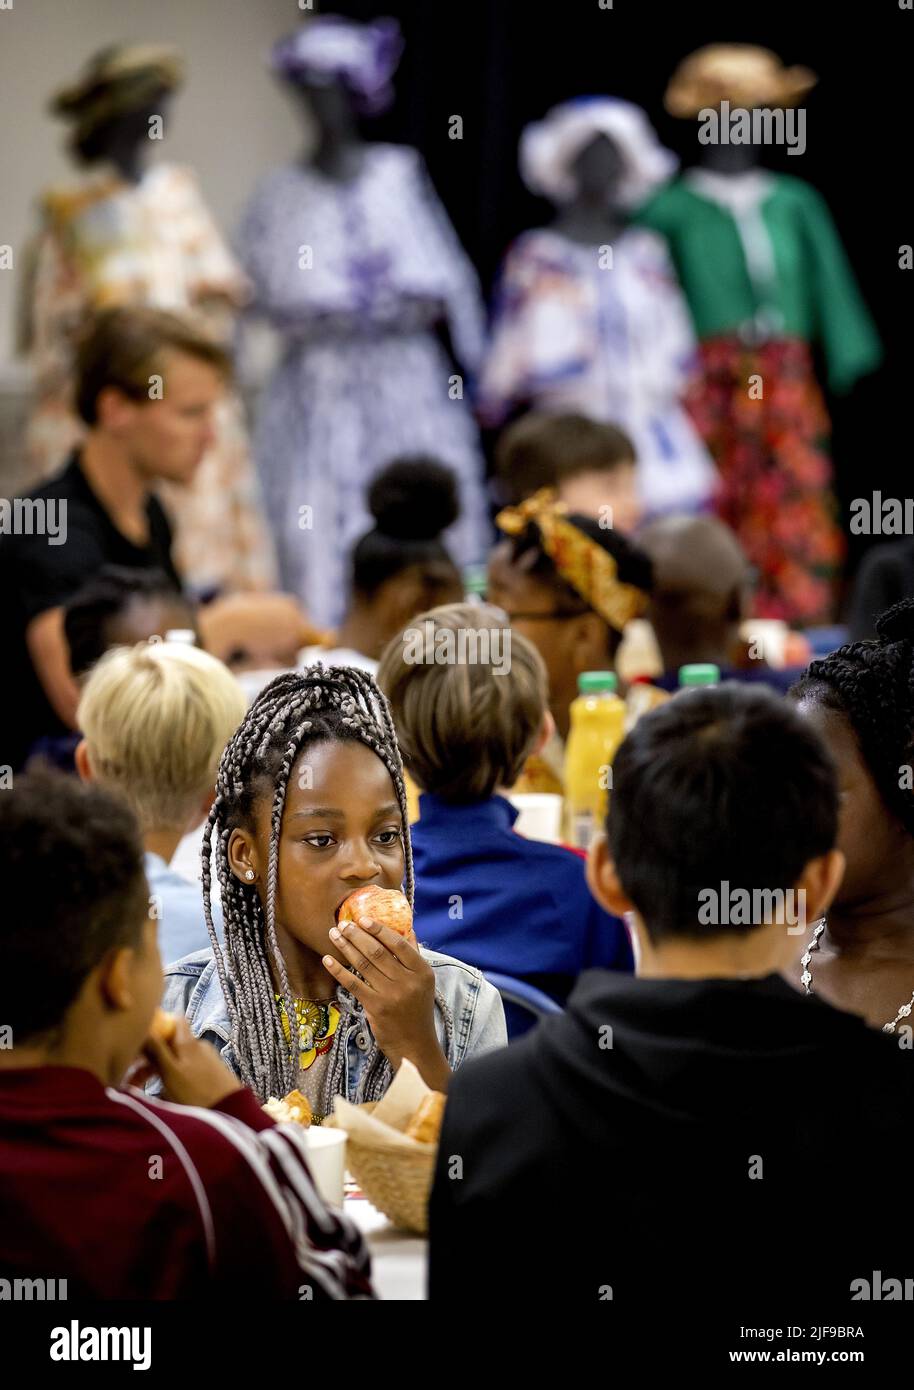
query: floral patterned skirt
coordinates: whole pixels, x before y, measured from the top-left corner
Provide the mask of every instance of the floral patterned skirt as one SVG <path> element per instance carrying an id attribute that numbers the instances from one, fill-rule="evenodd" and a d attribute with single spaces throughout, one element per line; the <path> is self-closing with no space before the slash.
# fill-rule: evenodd
<path id="1" fill-rule="evenodd" d="M 833 618 L 835 584 L 845 553 L 845 541 L 838 524 L 838 505 L 832 489 L 832 470 L 828 447 L 830 422 L 814 372 L 808 344 L 799 340 L 779 339 L 752 348 L 733 336 L 707 338 L 700 346 L 701 371 L 687 398 L 686 406 L 715 459 L 721 477 L 715 508 L 738 536 L 756 572 L 755 616 L 784 619 L 801 627 L 826 622 Z"/>

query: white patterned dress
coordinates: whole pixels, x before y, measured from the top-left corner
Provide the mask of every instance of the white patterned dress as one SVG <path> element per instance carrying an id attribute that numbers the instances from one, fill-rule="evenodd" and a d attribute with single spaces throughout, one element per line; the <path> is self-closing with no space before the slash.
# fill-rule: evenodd
<path id="1" fill-rule="evenodd" d="M 242 220 L 238 250 L 254 289 L 254 307 L 285 339 L 285 351 L 261 398 L 254 445 L 285 587 L 299 596 L 316 622 L 334 626 L 345 611 L 351 547 L 372 524 L 365 491 L 372 477 L 399 454 L 428 453 L 453 470 L 460 490 L 461 517 L 443 538 L 460 564 L 482 559 L 488 540 L 482 461 L 475 422 L 468 404 L 472 373 L 478 369 L 484 338 L 484 317 L 477 279 L 427 176 L 420 156 L 408 146 L 368 145 L 357 177 L 343 183 L 303 164 L 279 168 L 260 182 Z M 446 325 L 459 366 L 455 366 L 435 332 L 437 324 Z"/>
<path id="2" fill-rule="evenodd" d="M 682 397 L 696 367 L 696 346 L 687 310 L 662 239 L 640 228 L 628 228 L 612 243 L 610 259 L 599 247 L 579 243 L 547 227 L 523 233 L 508 249 L 496 294 L 490 344 L 480 383 L 480 409 L 485 422 L 499 425 L 513 409 L 524 404 L 546 411 L 573 411 L 621 426 L 632 438 L 637 454 L 639 491 L 648 514 L 702 508 L 712 495 L 717 476 L 710 455 L 682 406 Z"/>

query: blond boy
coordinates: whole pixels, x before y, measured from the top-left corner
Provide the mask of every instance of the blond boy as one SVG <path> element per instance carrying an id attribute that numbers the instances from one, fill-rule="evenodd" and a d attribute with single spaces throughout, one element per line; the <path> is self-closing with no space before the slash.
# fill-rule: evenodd
<path id="1" fill-rule="evenodd" d="M 81 779 L 94 780 L 121 796 L 137 816 L 143 837 L 151 914 L 158 916 L 160 953 L 165 964 L 210 945 L 199 885 L 188 882 L 169 867 L 181 838 L 199 827 L 213 802 L 217 768 L 225 745 L 246 712 L 246 700 L 240 685 L 221 662 L 196 647 L 170 642 L 152 642 L 109 650 L 99 661 L 85 683 L 76 715 L 83 736 L 74 755 Z"/>

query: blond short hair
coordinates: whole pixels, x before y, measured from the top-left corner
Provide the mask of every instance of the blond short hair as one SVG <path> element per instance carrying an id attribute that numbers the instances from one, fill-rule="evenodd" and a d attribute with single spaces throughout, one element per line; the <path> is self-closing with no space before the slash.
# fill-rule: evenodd
<path id="1" fill-rule="evenodd" d="M 132 647 L 114 647 L 99 660 L 85 683 L 77 711 L 78 725 L 85 738 L 92 772 L 99 782 L 119 793 L 133 809 L 144 832 L 163 829 L 183 829 L 209 790 L 214 790 L 222 750 L 246 712 L 247 704 L 242 688 L 222 662 L 196 647 L 166 642 L 144 642 Z"/>
<path id="2" fill-rule="evenodd" d="M 534 645 L 511 629 L 497 610 L 473 604 L 443 605 L 413 618 L 407 628 L 389 643 L 381 658 L 377 681 L 390 702 L 404 764 L 421 788 L 458 804 L 488 798 L 499 787 L 510 787 L 515 783 L 540 733 L 547 707 L 547 677 L 544 664 Z M 479 638 L 500 634 L 509 645 L 509 661 L 474 660 L 487 646 Z"/>

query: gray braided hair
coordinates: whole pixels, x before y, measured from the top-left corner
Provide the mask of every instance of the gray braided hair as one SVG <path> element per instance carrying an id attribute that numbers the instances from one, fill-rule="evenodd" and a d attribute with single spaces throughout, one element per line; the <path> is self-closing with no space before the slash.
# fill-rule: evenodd
<path id="1" fill-rule="evenodd" d="M 402 817 L 406 895 L 413 904 L 414 876 L 403 768 L 388 702 L 371 676 L 355 667 L 324 667 L 318 664 L 301 671 L 288 672 L 271 681 L 254 701 L 223 753 L 217 779 L 215 800 L 205 827 L 202 847 L 204 908 L 218 974 L 231 1023 L 231 1037 L 243 1081 L 262 1099 L 286 1094 L 298 1084 L 298 1043 L 292 1026 L 287 1041 L 274 993 L 282 996 L 288 1021 L 296 1019 L 286 968 L 276 937 L 275 906 L 277 892 L 279 836 L 290 773 L 301 751 L 311 743 L 328 739 L 360 741 L 380 758 L 391 776 Z M 228 846 L 233 829 L 253 826 L 255 800 L 267 790 L 272 792 L 265 912 L 255 885 L 241 882 L 229 867 Z M 393 1079 L 389 1062 L 373 1042 L 360 1087 L 360 1099 L 379 1099 Z M 211 900 L 213 831 L 216 835 L 216 862 L 224 915 L 224 955 L 215 932 Z M 345 1049 L 335 1045 L 324 1089 L 327 1110 L 342 1085 Z M 358 1015 L 362 1009 L 347 991 L 338 990 L 344 1009 Z M 443 1000 L 437 995 L 450 1045 L 452 1020 Z M 271 963 L 279 988 L 275 990 Z"/>

